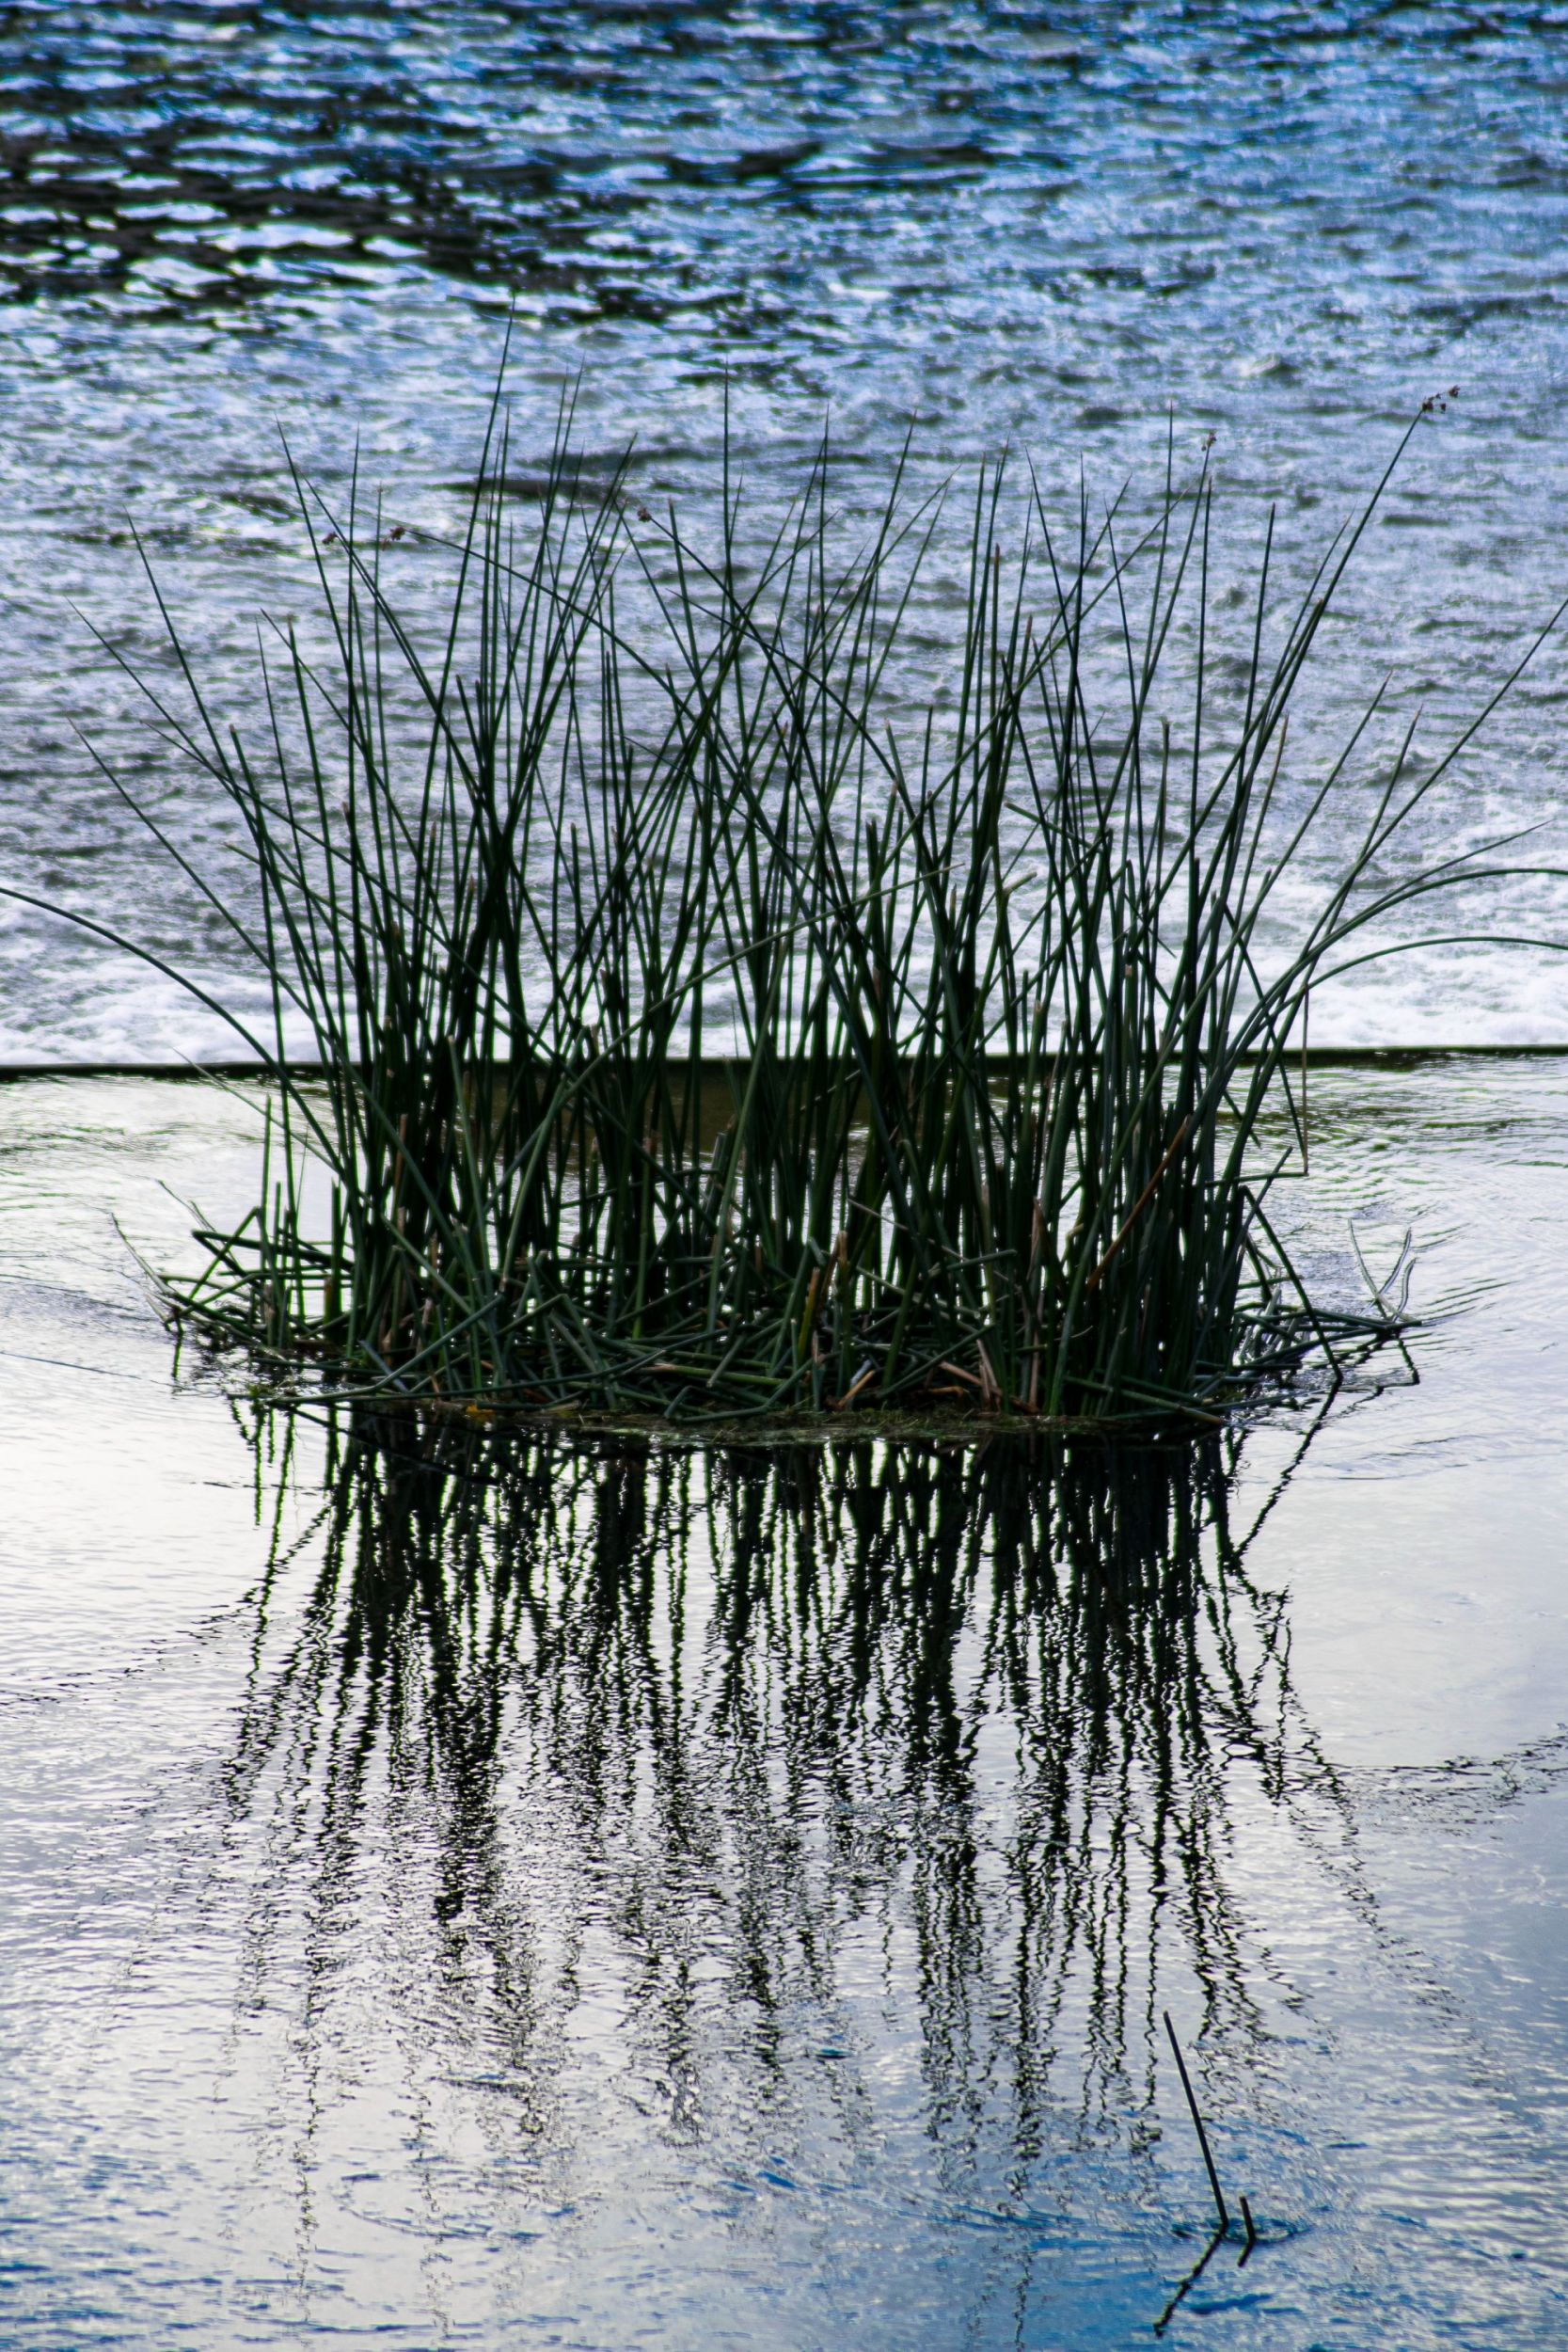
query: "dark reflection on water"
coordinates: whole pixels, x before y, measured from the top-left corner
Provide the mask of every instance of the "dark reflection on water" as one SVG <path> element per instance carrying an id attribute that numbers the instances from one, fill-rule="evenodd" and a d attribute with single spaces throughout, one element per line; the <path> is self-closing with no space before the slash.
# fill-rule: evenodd
<path id="1" fill-rule="evenodd" d="M 721 250 L 718 221 L 756 198 L 805 211 L 855 186 L 954 187 L 1006 163 L 1043 81 L 1062 85 L 1089 52 L 1086 39 L 914 10 L 802 5 L 752 17 L 721 0 L 692 6 L 232 6 L 183 10 L 144 4 L 6 12 L 12 116 L 2 151 L 10 201 L 0 200 L 0 256 L 24 296 L 122 296 L 181 315 L 422 269 L 478 290 L 497 283 L 559 302 L 563 311 L 658 322 L 706 293 L 733 329 L 768 307 L 731 267 L 720 287 L 704 282 Z M 897 75 L 899 114 L 835 156 L 825 151 L 858 122 L 855 100 Z M 667 216 L 662 271 L 613 251 L 616 223 Z M 989 93 L 954 82 L 967 72 L 989 73 Z"/>
<path id="2" fill-rule="evenodd" d="M 1016 229 L 1021 190 L 1049 215 L 1076 198 L 1086 161 L 1150 148 L 1161 208 L 1115 251 L 1040 250 L 1025 280 L 1058 298 L 1069 274 L 1091 305 L 1149 295 L 1183 307 L 1223 275 L 1217 233 L 1232 211 L 1253 261 L 1259 178 L 1275 159 L 1226 154 L 1238 129 L 1304 154 L 1308 205 L 1355 263 L 1365 222 L 1334 210 L 1332 179 L 1367 159 L 1330 151 L 1348 104 L 1393 168 L 1381 199 L 1394 256 L 1410 238 L 1404 216 L 1464 173 L 1502 200 L 1561 194 L 1565 167 L 1552 129 L 1552 24 L 1533 10 L 1508 27 L 1465 8 L 1267 5 L 1201 11 L 1157 6 L 861 6 L 820 0 L 754 10 L 729 0 L 628 7 L 616 0 L 462 0 L 450 7 L 334 0 L 214 0 L 178 9 L 160 0 L 87 7 L 0 10 L 6 114 L 0 154 L 0 268 L 24 298 L 122 298 L 180 316 L 422 271 L 477 290 L 501 284 L 581 314 L 658 323 L 700 301 L 713 325 L 767 332 L 791 276 L 788 238 L 758 231 L 756 215 L 793 216 L 809 237 L 849 201 L 965 210 L 996 190 Z M 1419 151 L 1389 124 L 1389 103 L 1421 105 L 1449 135 L 1470 108 L 1463 78 L 1485 75 L 1484 151 Z M 1431 318 L 1538 307 L 1548 290 L 1433 287 L 1419 296 Z M 1301 359 L 1281 350 L 1270 364 L 1296 376 Z"/>
<path id="3" fill-rule="evenodd" d="M 694 1454 L 650 1443 L 584 1451 L 546 1438 L 500 1447 L 447 1431 L 424 1439 L 388 1427 L 358 1429 L 340 1452 L 321 1521 L 320 1566 L 296 1630 L 270 1639 L 262 1588 L 254 1674 L 225 1786 L 237 1816 L 265 1803 L 317 1881 L 319 1966 L 330 1976 L 337 1931 L 352 1924 L 360 1828 L 384 1780 L 394 1806 L 433 1825 L 405 1899 L 433 1907 L 454 2036 L 486 2035 L 543 2130 L 566 2014 L 603 2007 L 610 1977 L 664 2104 L 663 2126 L 699 2137 L 714 2094 L 769 2103 L 800 2005 L 828 2019 L 868 1945 L 885 1949 L 888 1997 L 911 2005 L 896 2030 L 917 2039 L 928 2129 L 959 2167 L 982 2133 L 1005 2132 L 1015 2198 L 1048 2145 L 1132 2129 L 1135 2153 L 1153 2111 L 1159 2010 L 1172 1984 L 1209 2051 L 1241 2058 L 1262 2036 L 1248 1979 L 1244 1911 L 1228 1879 L 1229 1809 L 1241 1791 L 1288 1805 L 1308 1782 L 1336 1792 L 1291 1692 L 1283 1599 L 1251 1581 L 1245 1556 L 1264 1513 L 1231 1523 L 1239 1439 L 1189 1449 L 1021 1448 Z M 848 2035 L 827 2052 L 871 2099 L 869 2055 Z"/>

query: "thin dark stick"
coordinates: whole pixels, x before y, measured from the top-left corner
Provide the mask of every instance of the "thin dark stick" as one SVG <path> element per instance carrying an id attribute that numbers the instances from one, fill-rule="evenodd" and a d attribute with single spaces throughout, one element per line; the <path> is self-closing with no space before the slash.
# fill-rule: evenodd
<path id="1" fill-rule="evenodd" d="M 1183 2057 L 1169 2013 L 1164 2011 L 1164 2020 L 1208 2172 L 1219 2220 L 1222 2234 L 1229 2229 L 1229 2217 L 1201 2116 Z"/>
<path id="2" fill-rule="evenodd" d="M 1238 2267 L 1244 2265 L 1257 2242 L 1257 2232 L 1247 2197 L 1243 2193 L 1240 2199 L 1241 2210 L 1246 2233 L 1246 2243 L 1239 2259 Z"/>
<path id="3" fill-rule="evenodd" d="M 1308 1051 L 1307 1042 L 1310 988 L 1304 993 L 1301 1052 L 1302 1139 L 1304 1178 L 1309 1173 L 1308 1107 Z"/>

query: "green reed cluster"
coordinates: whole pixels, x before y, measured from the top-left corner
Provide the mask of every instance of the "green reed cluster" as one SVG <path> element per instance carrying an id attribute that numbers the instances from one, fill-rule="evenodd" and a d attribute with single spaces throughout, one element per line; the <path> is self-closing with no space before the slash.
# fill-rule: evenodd
<path id="1" fill-rule="evenodd" d="M 271 986 L 272 1030 L 245 1038 L 271 1077 L 263 1184 L 242 1226 L 205 1233 L 206 1271 L 168 1294 L 180 1322 L 279 1367 L 316 1361 L 339 1389 L 464 1406 L 721 1419 L 885 1409 L 1063 1420 L 1222 1411 L 1388 1328 L 1385 1314 L 1329 1315 L 1308 1298 L 1266 1214 L 1284 1160 L 1259 1149 L 1264 1109 L 1294 1108 L 1289 1055 L 1314 982 L 1358 956 L 1368 925 L 1485 869 L 1472 856 L 1412 875 L 1385 853 L 1448 762 L 1414 768 L 1408 738 L 1371 782 L 1347 751 L 1304 777 L 1287 751 L 1287 715 L 1326 611 L 1378 494 L 1279 620 L 1270 527 L 1224 692 L 1213 691 L 1212 484 L 1171 481 L 1137 530 L 1079 507 L 1064 546 L 1033 485 L 986 469 L 967 517 L 967 596 L 942 663 L 914 642 L 942 514 L 895 479 L 879 520 L 857 534 L 836 516 L 826 453 L 783 520 L 761 533 L 728 469 L 710 540 L 637 504 L 622 473 L 591 494 L 563 434 L 546 479 L 515 497 L 499 406 L 455 564 L 444 638 L 424 648 L 388 580 L 384 530 L 296 486 L 317 556 L 326 657 L 282 634 L 251 735 L 220 723 L 175 640 L 191 709 L 159 702 L 172 734 L 239 815 L 251 896 L 186 868 Z M 1275 903 L 1331 803 L 1349 794 L 1363 816 L 1315 911 L 1281 950 Z"/>

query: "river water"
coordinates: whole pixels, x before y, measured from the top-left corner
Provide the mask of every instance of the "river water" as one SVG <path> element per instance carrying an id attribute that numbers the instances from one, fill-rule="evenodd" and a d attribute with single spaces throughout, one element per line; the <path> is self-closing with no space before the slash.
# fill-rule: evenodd
<path id="1" fill-rule="evenodd" d="M 427 541 L 457 518 L 511 309 L 515 447 L 526 469 L 548 448 L 560 398 L 580 380 L 578 435 L 592 457 L 636 443 L 634 484 L 653 499 L 712 492 L 727 400 L 736 456 L 766 488 L 791 484 L 827 420 L 846 459 L 845 501 L 873 502 L 911 421 L 930 480 L 1009 441 L 1033 453 L 1052 508 L 1158 481 L 1168 428 L 1184 468 L 1212 440 L 1227 558 L 1245 571 L 1273 502 L 1291 577 L 1353 511 L 1422 399 L 1459 388 L 1413 447 L 1323 646 L 1291 759 L 1306 781 L 1386 675 L 1391 730 L 1422 707 L 1435 744 L 1482 701 L 1563 593 L 1568 20 L 1551 8 L 1251 6 L 545 5 L 55 5 L 0 15 L 0 368 L 6 628 L 0 634 L 0 882 L 71 904 L 250 1002 L 199 907 L 89 763 L 78 729 L 150 800 L 179 843 L 214 851 L 222 830 L 207 794 L 155 742 L 94 635 L 166 678 L 135 526 L 224 711 L 257 723 L 256 617 L 309 614 L 312 598 L 278 434 L 334 495 L 355 459 L 407 530 L 388 566 L 416 612 L 437 596 Z M 1556 961 L 1494 944 L 1504 930 L 1568 936 L 1563 883 L 1522 881 L 1465 926 L 1491 939 L 1369 973 L 1316 1016 L 1323 1040 L 1560 1040 L 1568 1035 Z M 226 1042 L 163 976 L 14 904 L 0 922 L 0 1055 L 153 1059 Z M 1533 825 L 1532 859 L 1562 864 L 1561 659 L 1548 648 L 1411 839 L 1412 857 Z M 951 659 L 937 572 L 930 662 Z M 1362 806 L 1350 793 L 1327 866 Z"/>

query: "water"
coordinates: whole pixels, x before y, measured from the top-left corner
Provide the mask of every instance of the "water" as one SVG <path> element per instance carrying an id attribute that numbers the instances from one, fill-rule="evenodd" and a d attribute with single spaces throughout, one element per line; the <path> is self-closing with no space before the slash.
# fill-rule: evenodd
<path id="1" fill-rule="evenodd" d="M 1423 705 L 1435 740 L 1485 695 L 1562 591 L 1565 59 L 1560 13 L 1436 7 L 49 7 L 0 22 L 7 167 L 0 205 L 6 631 L 0 648 L 0 880 L 78 906 L 246 999 L 217 934 L 87 761 L 74 727 L 119 762 L 182 843 L 212 850 L 221 831 L 209 799 L 148 736 L 91 630 L 166 676 L 129 531 L 134 519 L 224 707 L 255 716 L 254 619 L 309 609 L 277 429 L 336 488 L 355 452 L 413 532 L 452 523 L 513 305 L 517 449 L 545 451 L 560 397 L 582 375 L 579 433 L 596 453 L 639 437 L 638 487 L 650 494 L 711 486 L 726 397 L 737 452 L 763 488 L 788 481 L 828 416 L 850 463 L 845 498 L 870 497 L 912 416 L 931 477 L 1011 437 L 1036 452 L 1050 497 L 1070 502 L 1083 458 L 1098 495 L 1159 470 L 1168 421 L 1184 466 L 1210 436 L 1237 564 L 1275 501 L 1291 564 L 1323 546 L 1424 396 L 1457 383 L 1460 397 L 1419 436 L 1323 653 L 1313 727 L 1291 750 L 1307 777 L 1389 669 L 1392 725 Z M 219 1048 L 223 1033 L 125 953 L 12 906 L 0 924 L 0 1052 L 23 1058 L 153 1057 Z M 1495 944 L 1504 929 L 1565 936 L 1561 883 L 1514 884 L 1465 946 L 1369 971 L 1316 1014 L 1324 1040 L 1561 1039 L 1557 962 Z M 1533 856 L 1561 861 L 1560 656 L 1549 650 L 1457 774 L 1412 852 L 1539 823 Z M 433 591 L 430 550 L 412 534 L 390 559 L 416 607 Z M 951 596 L 929 617 L 933 661 L 951 644 Z"/>
<path id="2" fill-rule="evenodd" d="M 189 1191 L 220 1210 L 252 1182 L 250 1126 L 235 1103 L 183 1087 L 74 1080 L 7 1088 L 0 1169 L 7 1494 L 0 1602 L 0 2338 L 18 2346 L 441 2344 L 1123 2346 L 1148 2334 L 1207 2242 L 1207 2187 L 1159 2023 L 1168 2006 L 1193 2058 L 1227 2190 L 1250 2196 L 1263 2239 L 1244 2269 L 1222 2248 L 1171 2319 L 1170 2341 L 1224 2345 L 1545 2346 L 1564 2333 L 1567 2033 L 1563 1524 L 1561 1225 L 1568 1207 L 1568 1061 L 1324 1074 L 1313 1108 L 1323 1176 L 1304 1246 L 1340 1253 L 1346 1214 L 1380 1266 L 1414 1223 L 1422 1331 L 1328 1412 L 1274 1421 L 1205 1458 L 1077 1456 L 1032 1482 L 1006 1454 L 746 1455 L 522 1446 L 499 1484 L 436 1483 L 404 1440 L 330 1472 L 319 1429 L 285 1430 L 170 1358 L 126 1247 L 178 1254 Z"/>
<path id="3" fill-rule="evenodd" d="M 529 1452 L 493 1486 L 280 1424 L 167 1345 L 127 1242 L 162 1265 L 188 1249 L 186 1197 L 242 1212 L 256 1177 L 245 1107 L 191 1089 L 67 1079 L 0 1089 L 0 2342 L 24 2352 L 200 2344 L 989 2347 L 1200 2343 L 1225 2347 L 1551 2345 L 1563 2340 L 1568 2078 L 1560 1234 L 1568 1209 L 1568 1060 L 1316 1075 L 1305 1254 L 1323 1283 L 1346 1284 L 1345 1216 L 1381 1266 L 1415 1224 L 1421 1332 L 1348 1393 L 1181 1465 L 1152 1454 L 1022 1471 L 1003 1456 Z M 724 418 L 764 501 L 790 480 L 831 414 L 848 508 L 869 504 L 912 415 L 924 481 L 1011 437 L 1058 502 L 1212 449 L 1234 563 L 1275 501 L 1288 563 L 1322 546 L 1426 394 L 1460 388 L 1421 430 L 1324 646 L 1297 750 L 1304 778 L 1389 666 L 1393 725 L 1424 702 L 1440 732 L 1481 700 L 1561 592 L 1568 15 L 1436 7 L 148 6 L 0 13 L 0 507 L 8 556 L 0 645 L 0 882 L 82 907 L 245 1001 L 221 937 L 87 759 L 80 725 L 194 851 L 222 856 L 219 814 L 159 743 L 91 631 L 166 679 L 133 520 L 226 707 L 254 714 L 254 616 L 310 613 L 277 428 L 335 493 L 358 448 L 406 534 L 386 556 L 417 611 L 439 596 L 428 543 L 458 515 L 510 309 L 516 448 L 527 471 L 574 385 L 591 454 L 636 443 L 641 495 L 710 488 Z M 206 1053 L 222 1039 L 157 972 L 15 905 L 0 914 L 0 1054 L 47 1062 Z M 1477 944 L 1366 971 L 1313 1014 L 1315 1039 L 1562 1040 L 1557 963 L 1495 944 L 1509 926 L 1568 937 L 1561 882 L 1512 884 Z M 1562 863 L 1561 657 L 1549 647 L 1436 803 L 1413 852 L 1523 823 Z M 1191 2055 L 1227 2189 L 1250 2196 L 1262 2243 L 1208 2262 L 1208 2188 L 1160 2026 L 1168 2006 Z M 934 662 L 950 645 L 957 556 L 943 552 L 918 621 Z"/>

